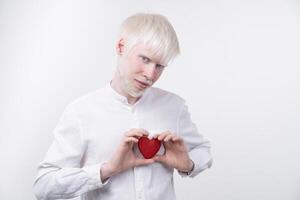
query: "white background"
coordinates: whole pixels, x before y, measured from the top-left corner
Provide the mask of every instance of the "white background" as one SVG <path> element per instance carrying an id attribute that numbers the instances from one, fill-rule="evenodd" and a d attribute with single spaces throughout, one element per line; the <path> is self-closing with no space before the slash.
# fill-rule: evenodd
<path id="1" fill-rule="evenodd" d="M 79 96 L 104 86 L 112 77 L 116 63 L 114 45 L 120 23 L 128 16 L 137 12 L 157 12 L 167 16 L 176 29 L 181 44 L 182 54 L 166 70 L 156 86 L 176 93 L 187 100 L 194 121 L 206 138 L 211 141 L 214 160 L 213 167 L 193 179 L 183 179 L 176 174 L 175 183 L 178 199 L 229 200 L 300 200 L 300 194 L 300 80 L 300 1 L 254 0 L 249 1 L 233 0 L 224 1 L 202 0 L 195 1 L 113 0 L 102 1 L 98 0 L 83 1 L 73 0 L 46 1 L 36 0 L 18 1 L 0 0 L 0 196 L 0 200 L 30 200 L 35 198 L 32 192 L 32 187 L 37 165 L 43 158 L 53 138 L 52 132 L 65 106 Z"/>

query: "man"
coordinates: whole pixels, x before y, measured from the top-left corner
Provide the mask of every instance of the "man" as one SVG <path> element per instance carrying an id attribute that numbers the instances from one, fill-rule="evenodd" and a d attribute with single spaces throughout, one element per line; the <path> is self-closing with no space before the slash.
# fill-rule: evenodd
<path id="1" fill-rule="evenodd" d="M 210 143 L 199 134 L 196 127 L 191 120 L 190 115 L 183 99 L 175 94 L 156 88 L 152 87 L 161 75 L 169 61 L 173 59 L 179 52 L 179 46 L 176 34 L 172 26 L 164 16 L 153 14 L 136 14 L 126 19 L 121 26 L 121 31 L 116 46 L 116 52 L 118 56 L 117 68 L 114 76 L 110 83 L 105 87 L 83 96 L 68 105 L 64 111 L 54 132 L 55 138 L 45 158 L 38 166 L 38 173 L 34 186 L 35 195 L 39 199 L 65 199 L 79 196 L 83 199 L 96 200 L 131 200 L 135 199 L 168 200 L 176 199 L 173 184 L 173 170 L 177 170 L 181 176 L 193 177 L 211 166 L 212 160 L 210 152 Z M 160 149 L 154 157 L 146 159 L 142 156 L 137 144 L 141 137 L 148 137 L 161 141 Z"/>

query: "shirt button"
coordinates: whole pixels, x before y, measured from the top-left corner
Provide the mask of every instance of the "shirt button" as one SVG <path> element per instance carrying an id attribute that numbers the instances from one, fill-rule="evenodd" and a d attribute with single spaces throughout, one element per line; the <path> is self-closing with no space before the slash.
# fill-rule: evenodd
<path id="1" fill-rule="evenodd" d="M 140 192 L 142 191 L 138 192 L 138 196 L 137 197 L 138 199 L 142 199 L 142 192 Z"/>

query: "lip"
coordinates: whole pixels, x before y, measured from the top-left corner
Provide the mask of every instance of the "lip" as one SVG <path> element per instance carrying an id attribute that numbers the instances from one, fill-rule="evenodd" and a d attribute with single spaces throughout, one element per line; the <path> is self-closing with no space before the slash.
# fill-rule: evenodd
<path id="1" fill-rule="evenodd" d="M 140 81 L 135 79 L 135 80 L 137 84 L 136 84 L 140 89 L 144 89 L 148 87 L 149 85 L 144 83 Z"/>

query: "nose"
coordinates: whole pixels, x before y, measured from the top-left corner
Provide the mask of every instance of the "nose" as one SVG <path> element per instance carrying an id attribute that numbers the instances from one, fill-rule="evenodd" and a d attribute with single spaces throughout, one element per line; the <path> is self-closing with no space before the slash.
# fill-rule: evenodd
<path id="1" fill-rule="evenodd" d="M 155 63 L 150 63 L 152 64 L 148 64 L 144 69 L 144 76 L 148 78 L 146 79 L 155 80 L 157 74 L 156 65 Z"/>

